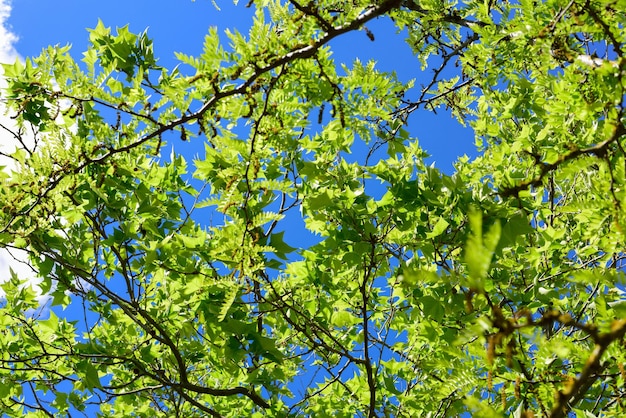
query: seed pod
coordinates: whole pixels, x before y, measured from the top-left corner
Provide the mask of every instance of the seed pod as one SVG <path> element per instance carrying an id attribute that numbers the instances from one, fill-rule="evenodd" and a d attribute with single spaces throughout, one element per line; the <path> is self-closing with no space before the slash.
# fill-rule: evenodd
<path id="1" fill-rule="evenodd" d="M 496 347 L 494 335 L 490 335 L 488 338 L 487 347 L 487 363 L 492 366 L 495 356 L 495 349 Z"/>

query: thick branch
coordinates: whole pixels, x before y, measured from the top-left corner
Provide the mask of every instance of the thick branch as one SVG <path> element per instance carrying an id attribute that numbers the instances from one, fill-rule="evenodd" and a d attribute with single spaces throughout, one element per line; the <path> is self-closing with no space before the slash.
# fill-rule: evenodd
<path id="1" fill-rule="evenodd" d="M 311 44 L 294 50 L 276 59 L 266 66 L 256 70 L 249 78 L 238 86 L 228 90 L 217 92 L 203 104 L 201 108 L 195 112 L 185 115 L 169 123 L 160 125 L 157 129 L 145 135 L 136 141 L 122 147 L 116 148 L 97 158 L 87 159 L 70 170 L 61 170 L 55 173 L 51 173 L 51 179 L 41 193 L 29 207 L 22 212 L 14 214 L 0 232 L 6 232 L 19 216 L 25 216 L 34 210 L 49 193 L 55 189 L 68 174 L 77 174 L 92 164 L 103 164 L 116 154 L 127 152 L 155 138 L 160 138 L 163 134 L 187 123 L 201 119 L 204 114 L 218 103 L 222 99 L 240 94 L 244 94 L 255 82 L 260 77 L 279 67 L 299 59 L 308 58 L 312 56 L 322 47 L 338 36 L 349 32 L 358 29 L 370 20 L 383 15 L 393 9 L 401 6 L 401 0 L 387 0 L 376 6 L 371 7 L 351 22 L 332 29 Z"/>
<path id="2" fill-rule="evenodd" d="M 613 143 L 619 140 L 622 135 L 626 134 L 626 129 L 623 124 L 618 124 L 614 129 L 613 134 L 606 140 L 598 144 L 585 148 L 577 148 L 569 152 L 558 157 L 557 160 L 551 163 L 544 163 L 539 165 L 540 173 L 534 177 L 521 182 L 514 186 L 504 188 L 498 193 L 503 197 L 518 196 L 520 192 L 528 189 L 529 187 L 541 185 L 546 175 L 556 170 L 563 164 L 582 156 L 590 155 L 601 156 L 606 154 L 608 147 Z"/>
<path id="3" fill-rule="evenodd" d="M 613 322 L 610 332 L 598 335 L 595 339 L 596 344 L 592 353 L 587 360 L 584 367 L 579 376 L 568 385 L 563 391 L 559 391 L 557 395 L 557 402 L 550 414 L 550 418 L 562 418 L 566 416 L 571 409 L 571 407 L 584 397 L 586 391 L 597 379 L 603 367 L 600 363 L 601 357 L 611 343 L 615 341 L 623 339 L 626 333 L 626 319 L 620 319 Z"/>

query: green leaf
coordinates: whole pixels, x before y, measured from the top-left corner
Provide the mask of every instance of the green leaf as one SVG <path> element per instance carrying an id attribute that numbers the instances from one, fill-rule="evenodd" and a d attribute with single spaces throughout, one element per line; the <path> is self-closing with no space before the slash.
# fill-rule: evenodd
<path id="1" fill-rule="evenodd" d="M 351 326 L 355 324 L 360 322 L 360 319 L 356 317 L 349 312 L 345 311 L 334 311 L 331 317 L 331 322 L 334 326 L 338 327 L 342 327 Z"/>
<path id="2" fill-rule="evenodd" d="M 220 322 L 224 321 L 230 309 L 238 296 L 239 290 L 237 286 L 230 286 L 224 297 L 224 301 L 220 308 L 218 315 L 218 321 Z"/>
<path id="3" fill-rule="evenodd" d="M 96 388 L 102 388 L 98 372 L 94 366 L 88 361 L 80 361 L 77 366 L 77 370 L 82 376 L 82 381 L 86 389 L 90 390 Z"/>
<path id="4" fill-rule="evenodd" d="M 261 336 L 256 333 L 250 335 L 253 342 L 251 345 L 251 349 L 256 353 L 260 354 L 272 361 L 277 363 L 281 363 L 284 359 L 284 355 L 276 348 L 275 343 L 273 339 Z"/>
<path id="5" fill-rule="evenodd" d="M 436 321 L 442 320 L 445 312 L 443 305 L 441 300 L 436 299 L 431 296 L 425 296 L 419 299 L 423 306 L 423 310 L 426 316 L 431 318 Z"/>
<path id="6" fill-rule="evenodd" d="M 285 230 L 278 233 L 274 233 L 270 235 L 270 240 L 269 245 L 275 250 L 274 254 L 278 257 L 284 260 L 288 260 L 287 254 L 288 254 L 296 250 L 296 248 L 290 246 L 284 242 L 284 236 Z"/>
<path id="7" fill-rule="evenodd" d="M 471 208 L 468 214 L 470 233 L 464 248 L 465 256 L 464 258 L 467 265 L 469 274 L 467 278 L 468 285 L 475 290 L 482 291 L 484 287 L 484 280 L 487 276 L 493 255 L 501 234 L 500 220 L 496 220 L 489 228 L 487 232 L 483 236 L 483 215 L 477 208 Z"/>
<path id="8" fill-rule="evenodd" d="M 450 225 L 448 221 L 447 221 L 443 218 L 439 218 L 436 223 L 432 230 L 426 234 L 426 238 L 430 239 L 438 236 L 445 232 L 446 228 Z"/>
<path id="9" fill-rule="evenodd" d="M 89 44 L 80 64 L 68 47 L 47 47 L 40 54 L 3 67 L 5 87 L 0 96 L 8 117 L 0 128 L 11 144 L 0 155 L 6 168 L 0 174 L 0 261 L 8 260 L 5 277 L 0 277 L 0 414 L 10 416 L 85 414 L 94 398 L 106 416 L 153 416 L 157 413 L 185 416 L 305 416 L 515 416 L 552 410 L 583 416 L 595 406 L 607 416 L 623 416 L 620 388 L 626 357 L 621 349 L 625 293 L 626 170 L 624 140 L 624 2 L 482 1 L 281 2 L 256 0 L 251 14 L 224 35 L 211 27 L 197 56 L 178 53 L 172 68 L 160 68 L 147 32 L 133 33 L 128 25 L 113 30 L 100 21 L 89 32 Z M 447 145 L 433 155 L 442 168 L 437 168 L 416 138 L 434 128 Z M 607 378 L 601 381 L 587 372 L 595 348 Z M 580 391 L 571 398 L 563 388 L 571 376 L 580 380 Z M 348 61 L 336 47 L 347 40 L 356 55 Z M 477 146 L 466 157 L 456 145 L 473 140 Z M 53 306 L 41 305 L 41 295 L 51 293 Z"/>

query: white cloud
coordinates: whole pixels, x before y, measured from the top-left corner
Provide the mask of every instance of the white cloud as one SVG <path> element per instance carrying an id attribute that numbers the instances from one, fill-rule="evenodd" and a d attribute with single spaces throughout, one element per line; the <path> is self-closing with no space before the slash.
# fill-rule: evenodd
<path id="1" fill-rule="evenodd" d="M 14 45 L 17 40 L 17 36 L 13 33 L 12 33 L 8 27 L 7 21 L 10 15 L 11 9 L 9 2 L 5 0 L 0 0 L 0 62 L 6 63 L 7 62 L 12 62 L 20 56 L 15 49 Z"/>
<path id="2" fill-rule="evenodd" d="M 23 286 L 32 286 L 38 296 L 39 308 L 26 313 L 32 316 L 46 316 L 51 298 L 50 294 L 42 294 L 38 285 L 42 280 L 36 273 L 35 269 L 30 265 L 27 252 L 19 249 L 0 248 L 0 302 L 5 294 L 1 287 L 2 283 L 10 279 L 12 270 L 24 282 Z M 12 32 L 8 21 L 11 11 L 10 0 L 0 0 L 0 64 L 13 63 L 18 59 L 23 60 L 15 47 L 18 37 Z M 5 115 L 5 107 L 2 98 L 2 89 L 6 87 L 6 83 L 2 74 L 2 67 L 0 66 L 0 149 L 4 154 L 11 154 L 17 146 L 17 142 L 11 132 L 18 130 L 12 118 Z M 12 160 L 0 154 L 0 166 L 4 166 L 9 174 L 14 166 Z M 28 146 L 33 143 L 33 139 L 27 135 L 23 135 L 22 138 Z M 84 289 L 89 287 L 86 283 L 79 282 Z M 51 291 L 57 287 L 54 282 Z"/>
<path id="3" fill-rule="evenodd" d="M 8 0 L 0 0 L 0 64 L 12 63 L 20 57 L 15 47 L 18 38 L 10 29 L 8 23 L 8 19 L 10 15 L 11 8 Z M 0 129 L 0 150 L 4 153 L 9 153 L 15 149 L 15 141 L 10 132 L 5 129 L 15 129 L 15 125 L 11 119 L 5 115 L 5 107 L 2 98 L 2 93 L 0 92 Z M 6 83 L 2 74 L 2 68 L 0 65 L 0 91 L 6 87 Z M 0 165 L 5 166 L 11 166 L 10 161 L 6 157 L 0 156 Z"/>
<path id="4" fill-rule="evenodd" d="M 28 258 L 25 252 L 20 250 L 9 250 L 5 248 L 0 248 L 0 284 L 10 278 L 10 270 L 14 271 L 18 277 L 36 281 L 34 272 L 27 262 Z M 17 36 L 11 32 L 10 28 L 7 22 L 12 8 L 7 0 L 0 0 L 0 63 L 12 63 L 20 57 L 15 47 L 17 40 Z M 11 134 L 4 129 L 0 128 L 0 150 L 4 152 L 9 152 L 15 148 L 14 139 Z M 12 130 L 15 126 L 12 120 L 8 117 L 4 115 L 5 109 L 2 99 L 0 102 L 0 124 Z M 0 89 L 4 88 L 6 84 L 2 75 L 2 69 L 0 66 Z M 7 165 L 6 158 L 0 158 L 0 165 Z M 3 294 L 2 289 L 0 289 L 0 298 Z"/>

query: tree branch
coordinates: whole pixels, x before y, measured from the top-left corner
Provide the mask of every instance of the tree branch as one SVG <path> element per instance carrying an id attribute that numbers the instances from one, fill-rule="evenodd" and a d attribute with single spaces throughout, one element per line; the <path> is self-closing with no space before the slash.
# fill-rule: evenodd
<path id="1" fill-rule="evenodd" d="M 556 170 L 563 164 L 582 156 L 589 155 L 603 156 L 607 152 L 608 148 L 612 143 L 617 142 L 622 135 L 626 134 L 626 128 L 623 124 L 619 123 L 615 127 L 612 135 L 604 141 L 598 144 L 585 148 L 577 148 L 567 153 L 560 156 L 552 163 L 543 163 L 539 165 L 540 173 L 534 177 L 523 181 L 514 186 L 504 188 L 498 193 L 503 197 L 508 197 L 519 196 L 519 193 L 533 186 L 541 186 L 546 175 Z"/>
<path id="2" fill-rule="evenodd" d="M 579 400 L 583 398 L 587 390 L 597 379 L 602 370 L 605 366 L 600 363 L 601 357 L 612 342 L 623 339 L 626 333 L 626 319 L 614 320 L 608 333 L 598 335 L 594 339 L 596 344 L 592 353 L 588 358 L 583 369 L 577 378 L 572 381 L 564 390 L 557 393 L 557 402 L 550 413 L 550 418 L 562 418 L 566 416 L 571 409 Z"/>

